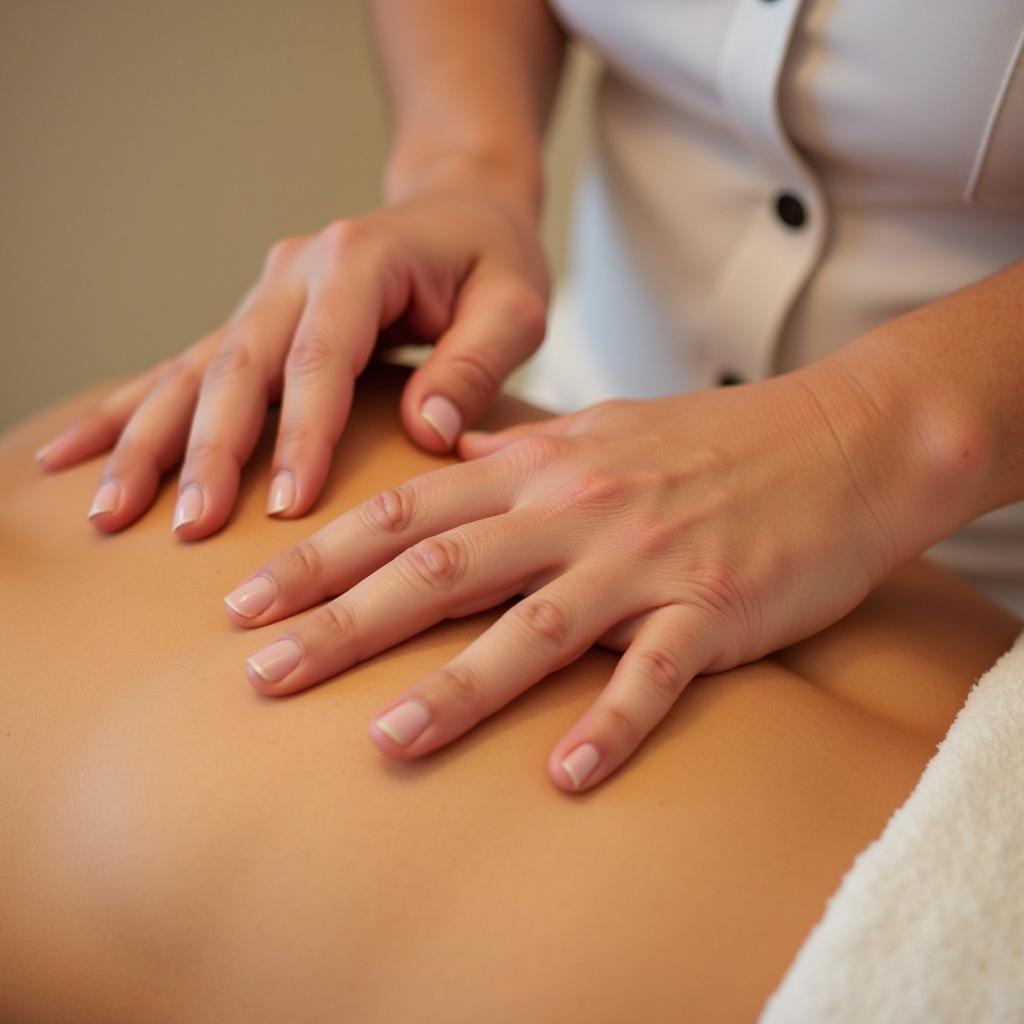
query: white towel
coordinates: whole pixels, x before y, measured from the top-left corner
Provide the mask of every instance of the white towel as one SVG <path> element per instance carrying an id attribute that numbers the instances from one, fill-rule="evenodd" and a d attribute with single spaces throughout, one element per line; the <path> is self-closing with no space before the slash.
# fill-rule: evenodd
<path id="1" fill-rule="evenodd" d="M 1021 1024 L 1024 1020 L 1024 631 L 1010 649 L 978 680 L 908 800 L 894 813 L 880 837 L 858 855 L 776 991 L 766 1004 L 758 1024 L 845 1024 L 849 1022 Z"/>

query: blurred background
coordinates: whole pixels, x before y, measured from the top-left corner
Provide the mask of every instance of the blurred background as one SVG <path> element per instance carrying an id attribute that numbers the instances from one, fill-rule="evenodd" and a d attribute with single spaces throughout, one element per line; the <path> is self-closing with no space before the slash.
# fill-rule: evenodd
<path id="1" fill-rule="evenodd" d="M 283 235 L 308 232 L 378 204 L 378 180 L 387 141 L 387 117 L 373 60 L 363 0 L 180 0 L 172 5 L 136 0 L 1 0 L 0 5 L 0 214 L 0 308 L 3 314 L 0 428 L 88 384 L 131 375 L 180 350 L 222 322 L 257 275 L 267 246 Z M 593 62 L 574 50 L 548 144 L 549 192 L 544 229 L 556 272 L 564 268 L 566 231 L 572 182 L 587 136 L 586 98 L 594 79 Z"/>

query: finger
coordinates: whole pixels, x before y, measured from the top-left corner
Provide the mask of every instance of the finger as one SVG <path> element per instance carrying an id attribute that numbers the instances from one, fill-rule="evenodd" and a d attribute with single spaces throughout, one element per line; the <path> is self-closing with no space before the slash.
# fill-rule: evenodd
<path id="1" fill-rule="evenodd" d="M 178 358 L 164 360 L 141 375 L 130 380 L 107 396 L 97 408 L 72 424 L 61 434 L 36 451 L 36 457 L 45 469 L 52 470 L 64 468 L 113 447 L 130 418 L 159 379 L 171 370 L 177 360 L 186 359 L 201 367 L 205 366 L 219 341 L 221 334 L 220 329 L 204 337 L 188 348 Z"/>
<path id="2" fill-rule="evenodd" d="M 485 457 L 494 453 L 519 440 L 538 435 L 557 437 L 564 437 L 573 433 L 578 423 L 580 413 L 572 413 L 561 416 L 552 416 L 525 423 L 517 424 L 499 431 L 490 432 L 480 431 L 466 431 L 460 437 L 457 443 L 457 453 L 463 460 L 471 460 Z"/>
<path id="3" fill-rule="evenodd" d="M 297 622 L 292 629 L 250 658 L 246 666 L 250 682 L 263 693 L 283 695 L 307 688 L 423 630 L 504 587 L 504 597 L 522 591 L 533 576 L 549 568 L 556 557 L 540 540 L 551 531 L 540 527 L 535 507 L 465 524 L 415 544 L 342 595 Z"/>
<path id="4" fill-rule="evenodd" d="M 520 470 L 511 460 L 497 458 L 489 462 L 457 463 L 413 477 L 397 487 L 382 491 L 349 510 L 305 540 L 275 556 L 225 598 L 228 616 L 241 626 L 258 626 L 273 622 L 341 593 L 416 543 L 468 522 L 485 519 L 508 511 L 514 502 Z"/>
<path id="5" fill-rule="evenodd" d="M 410 378 L 402 392 L 401 416 L 411 437 L 424 448 L 434 451 L 449 451 L 464 428 L 473 423 L 491 406 L 507 376 L 537 350 L 545 333 L 545 303 L 538 293 L 514 277 L 492 274 L 473 277 L 464 286 L 457 305 L 452 326 L 439 338 L 431 355 Z"/>
<path id="6" fill-rule="evenodd" d="M 713 633 L 705 613 L 677 604 L 656 609 L 642 624 L 599 697 L 555 747 L 548 761 L 548 774 L 559 787 L 571 793 L 591 789 L 629 759 L 640 744 L 668 712 L 688 683 L 715 659 L 711 649 Z"/>
<path id="7" fill-rule="evenodd" d="M 267 510 L 269 514 L 293 517 L 306 513 L 317 498 L 328 475 L 333 453 L 349 416 L 355 378 L 365 366 L 376 339 L 381 313 L 378 281 L 356 270 L 313 284 L 285 364 L 282 405 Z"/>
<path id="8" fill-rule="evenodd" d="M 199 386 L 201 371 L 192 361 L 182 358 L 170 364 L 129 419 L 106 465 L 89 513 L 89 520 L 100 530 L 107 533 L 116 532 L 135 520 L 151 504 L 163 474 L 181 459 Z"/>
<path id="9" fill-rule="evenodd" d="M 301 311 L 302 292 L 286 283 L 273 278 L 246 314 L 226 327 L 224 338 L 204 373 L 181 474 L 172 530 L 180 539 L 193 540 L 209 535 L 225 523 L 237 496 L 241 470 L 256 445 L 266 414 L 274 376 L 283 361 L 284 351 L 293 334 Z"/>
<path id="10" fill-rule="evenodd" d="M 627 649 L 641 626 L 657 609 L 651 609 L 640 614 L 633 616 L 618 623 L 610 630 L 599 638 L 599 643 L 606 648 L 622 653 Z"/>
<path id="11" fill-rule="evenodd" d="M 251 308 L 259 294 L 262 278 L 253 283 L 245 292 L 227 318 L 225 322 L 232 322 L 242 318 Z"/>
<path id="12" fill-rule="evenodd" d="M 61 433 L 44 444 L 35 453 L 36 459 L 44 469 L 51 471 L 65 468 L 111 448 L 119 437 L 128 419 L 149 391 L 163 368 L 161 364 L 121 386 L 104 399 L 99 406 L 71 424 Z"/>
<path id="13" fill-rule="evenodd" d="M 381 751 L 393 758 L 409 759 L 421 756 L 458 737 L 554 671 L 577 659 L 616 618 L 622 615 L 620 588 L 607 570 L 581 566 L 570 570 L 511 607 L 484 633 L 446 665 L 422 679 L 384 707 L 371 724 L 371 737 Z"/>

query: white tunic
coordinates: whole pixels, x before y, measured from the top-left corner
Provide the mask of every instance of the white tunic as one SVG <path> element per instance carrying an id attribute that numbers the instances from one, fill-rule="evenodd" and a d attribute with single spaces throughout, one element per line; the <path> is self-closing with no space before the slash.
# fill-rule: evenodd
<path id="1" fill-rule="evenodd" d="M 815 361 L 877 325 L 1024 258 L 1024 0 L 557 0 L 552 4 L 570 31 L 590 43 L 605 60 L 597 95 L 596 146 L 579 187 L 571 280 L 556 305 L 548 338 L 517 384 L 519 393 L 564 412 L 613 396 L 658 397 L 738 379 L 752 381 Z M 1024 501 L 981 517 L 931 549 L 933 559 L 1024 612 Z"/>

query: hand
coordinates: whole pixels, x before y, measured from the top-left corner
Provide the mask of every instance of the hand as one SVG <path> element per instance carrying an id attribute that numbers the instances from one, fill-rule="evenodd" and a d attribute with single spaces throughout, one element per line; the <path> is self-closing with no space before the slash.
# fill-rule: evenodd
<path id="1" fill-rule="evenodd" d="M 735 667 L 816 632 L 848 612 L 898 564 L 889 506 L 869 482 L 878 483 L 875 427 L 865 403 L 826 374 L 803 371 L 755 384 L 656 400 L 604 402 L 581 412 L 488 434 L 466 433 L 457 448 L 466 461 L 422 474 L 353 508 L 308 539 L 271 560 L 226 598 L 229 617 L 240 626 L 262 626 L 328 600 L 247 661 L 249 682 L 263 694 L 281 696 L 305 689 L 447 617 L 465 616 L 517 595 L 527 595 L 448 664 L 395 696 L 371 725 L 371 738 L 385 755 L 408 761 L 447 743 L 598 642 L 625 653 L 599 698 L 554 747 L 546 769 L 556 785 L 569 792 L 593 787 L 624 763 L 697 674 Z"/>
<path id="2" fill-rule="evenodd" d="M 401 417 L 412 440 L 430 451 L 448 451 L 461 431 L 485 412 L 506 376 L 534 352 L 543 337 L 548 280 L 536 226 L 513 208 L 465 187 L 457 191 L 435 190 L 362 217 L 333 223 L 317 234 L 286 239 L 271 247 L 260 278 L 223 327 L 113 393 L 102 404 L 36 453 L 45 469 L 61 469 L 112 447 L 89 517 L 99 531 L 114 533 L 138 518 L 153 500 L 162 474 L 184 459 L 173 528 L 180 538 L 194 541 L 222 527 L 236 500 L 241 470 L 256 444 L 270 402 L 282 402 L 267 513 L 294 518 L 309 510 L 323 487 L 333 452 L 349 415 L 354 381 L 368 363 L 380 332 L 388 327 L 394 341 L 436 341 L 436 351 L 409 379 L 401 398 Z"/>

